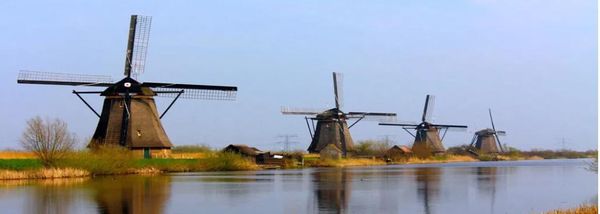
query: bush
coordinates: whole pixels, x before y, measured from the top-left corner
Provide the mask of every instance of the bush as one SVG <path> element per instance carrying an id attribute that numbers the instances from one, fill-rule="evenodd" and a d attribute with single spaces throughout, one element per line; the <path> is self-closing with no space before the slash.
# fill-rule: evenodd
<path id="1" fill-rule="evenodd" d="M 23 147 L 27 150 L 34 153 L 45 167 L 50 167 L 55 166 L 55 162 L 63 157 L 72 150 L 76 142 L 75 135 L 69 132 L 67 125 L 64 121 L 57 119 L 52 120 L 48 119 L 45 120 L 38 116 L 27 121 L 27 128 L 23 133 L 20 141 Z"/>
<path id="2" fill-rule="evenodd" d="M 366 140 L 364 141 L 359 141 L 357 145 L 354 146 L 354 154 L 358 156 L 383 156 L 387 150 L 391 148 L 391 146 L 388 142 L 382 141 L 370 140 Z"/>
<path id="3" fill-rule="evenodd" d="M 451 147 L 448 148 L 447 151 L 448 154 L 457 155 L 470 155 L 469 151 L 468 153 L 469 145 L 463 144 L 465 145 L 462 145 Z"/>

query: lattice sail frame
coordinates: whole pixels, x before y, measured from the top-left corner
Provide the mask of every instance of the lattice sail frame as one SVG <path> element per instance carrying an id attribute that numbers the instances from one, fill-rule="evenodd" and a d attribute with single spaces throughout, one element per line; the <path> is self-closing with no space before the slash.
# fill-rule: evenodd
<path id="1" fill-rule="evenodd" d="M 47 72 L 34 71 L 26 70 L 20 70 L 17 79 L 18 83 L 44 84 L 65 85 L 88 86 L 97 86 L 99 83 L 101 86 L 114 83 L 111 77 L 107 75 L 100 75 L 78 74 L 61 73 Z"/>
<path id="2" fill-rule="evenodd" d="M 397 122 L 397 115 L 394 113 L 385 113 L 365 112 L 348 112 L 346 115 L 348 119 L 360 119 L 366 121 L 371 121 L 384 122 L 388 123 Z"/>
<path id="3" fill-rule="evenodd" d="M 173 98 L 178 96 L 178 93 L 159 93 L 162 92 L 174 92 L 185 91 L 178 98 L 191 99 L 215 100 L 219 100 L 234 101 L 237 95 L 237 91 L 231 90 L 220 90 L 198 89 L 171 88 L 152 87 L 153 91 L 157 92 L 157 96 L 162 97 L 168 97 Z"/>
<path id="4" fill-rule="evenodd" d="M 333 74 L 334 88 L 334 93 L 336 105 L 339 106 L 339 109 L 343 109 L 344 104 L 343 91 L 343 74 L 338 72 L 334 72 Z"/>
<path id="5" fill-rule="evenodd" d="M 131 68 L 132 76 L 136 77 L 140 74 L 142 74 L 145 70 L 146 59 L 148 46 L 149 36 L 151 28 L 152 16 L 145 16 L 137 15 L 136 22 L 136 26 L 135 30 L 133 52 L 131 62 Z"/>
<path id="6" fill-rule="evenodd" d="M 282 114 L 293 115 L 316 115 L 321 113 L 325 111 L 326 109 L 309 108 L 305 108 L 289 107 L 282 106 L 281 108 L 281 112 Z"/>

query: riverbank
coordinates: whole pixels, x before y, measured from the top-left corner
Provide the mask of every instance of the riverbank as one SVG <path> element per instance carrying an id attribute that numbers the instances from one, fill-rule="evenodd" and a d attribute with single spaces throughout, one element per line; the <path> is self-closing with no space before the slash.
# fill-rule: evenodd
<path id="1" fill-rule="evenodd" d="M 328 159 L 320 159 L 318 154 L 302 154 L 298 157 L 285 159 L 284 164 L 279 166 L 261 165 L 255 164 L 253 159 L 226 152 L 207 152 L 185 153 L 185 155 L 174 155 L 174 157 L 186 157 L 184 158 L 154 159 L 143 159 L 135 158 L 126 150 L 111 148 L 105 151 L 95 152 L 75 152 L 60 160 L 52 167 L 44 167 L 38 159 L 21 157 L 17 159 L 0 159 L 0 180 L 37 179 L 48 179 L 82 177 L 89 177 L 107 175 L 150 174 L 155 174 L 175 172 L 236 171 L 245 171 L 277 168 L 281 169 L 321 167 L 344 167 L 363 166 L 417 164 L 432 164 L 458 162 L 492 161 L 497 160 L 515 160 L 512 158 L 478 159 L 468 155 L 456 155 L 448 154 L 426 158 L 408 157 L 386 162 L 382 158 L 370 157 L 354 157 L 336 160 Z M 535 157 L 531 159 L 542 159 Z"/>
<path id="2" fill-rule="evenodd" d="M 598 205 L 596 204 L 583 204 L 585 205 L 581 205 L 575 208 L 565 209 L 558 209 L 547 212 L 545 213 L 548 214 L 594 214 L 598 213 Z"/>

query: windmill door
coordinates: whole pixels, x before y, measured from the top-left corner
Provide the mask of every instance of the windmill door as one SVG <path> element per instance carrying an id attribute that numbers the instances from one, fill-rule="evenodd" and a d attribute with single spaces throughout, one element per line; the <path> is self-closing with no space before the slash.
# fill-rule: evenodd
<path id="1" fill-rule="evenodd" d="M 144 159 L 151 159 L 150 150 L 150 148 L 144 148 Z"/>

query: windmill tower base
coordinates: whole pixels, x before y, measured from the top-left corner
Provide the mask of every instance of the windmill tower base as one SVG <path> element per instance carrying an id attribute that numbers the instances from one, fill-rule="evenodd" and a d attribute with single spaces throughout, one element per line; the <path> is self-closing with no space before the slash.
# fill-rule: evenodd
<path id="1" fill-rule="evenodd" d="M 172 145 L 166 134 L 162 126 L 159 118 L 154 100 L 151 96 L 139 95 L 137 96 L 132 96 L 130 108 L 130 115 L 129 126 L 127 129 L 126 141 L 128 144 L 124 146 L 132 150 L 141 157 L 147 158 L 156 157 L 169 157 Z M 123 114 L 125 109 L 125 100 L 120 96 L 107 96 L 104 101 L 102 112 L 98 125 L 91 141 L 88 147 L 93 147 L 101 145 L 119 145 Z"/>
<path id="2" fill-rule="evenodd" d="M 445 149 L 441 142 L 441 140 L 439 137 L 438 130 L 435 128 L 430 128 L 427 130 L 419 130 L 416 137 L 413 145 L 412 150 L 415 155 L 419 157 L 428 157 L 432 155 L 440 155 L 445 153 Z"/>
<path id="3" fill-rule="evenodd" d="M 341 122 L 342 126 L 340 129 L 340 123 L 336 120 L 318 120 L 315 133 L 311 143 L 308 149 L 308 153 L 318 153 L 324 148 L 331 144 L 335 145 L 337 147 L 341 150 L 343 150 L 342 137 L 344 138 L 347 152 L 353 150 L 353 141 L 351 136 L 346 121 Z"/>
<path id="4" fill-rule="evenodd" d="M 477 139 L 475 146 L 479 153 L 488 153 L 486 154 L 495 153 L 499 153 L 498 147 L 497 146 L 496 141 L 493 135 L 479 135 L 478 134 Z"/>

